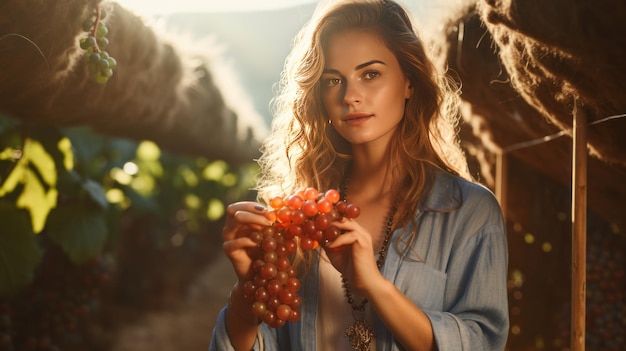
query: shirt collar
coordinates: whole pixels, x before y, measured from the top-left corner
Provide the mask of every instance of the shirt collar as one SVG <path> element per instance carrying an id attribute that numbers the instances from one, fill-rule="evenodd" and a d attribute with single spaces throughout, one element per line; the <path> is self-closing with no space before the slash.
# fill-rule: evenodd
<path id="1" fill-rule="evenodd" d="M 461 178 L 455 175 L 443 171 L 437 170 L 434 175 L 432 186 L 430 190 L 424 199 L 420 204 L 419 209 L 421 211 L 446 212 L 451 211 L 459 207 L 462 203 Z"/>

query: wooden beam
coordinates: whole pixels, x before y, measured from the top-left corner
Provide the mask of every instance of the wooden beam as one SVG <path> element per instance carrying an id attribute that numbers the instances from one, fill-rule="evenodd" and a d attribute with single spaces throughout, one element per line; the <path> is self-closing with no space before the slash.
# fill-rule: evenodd
<path id="1" fill-rule="evenodd" d="M 496 156 L 495 189 L 495 194 L 497 199 L 500 204 L 504 218 L 506 219 L 507 207 L 506 209 L 507 199 L 507 181 L 508 177 L 507 172 L 508 168 L 507 166 L 508 158 L 508 154 L 504 150 L 500 150 Z"/>
<path id="2" fill-rule="evenodd" d="M 571 333 L 571 351 L 585 351 L 586 287 L 586 245 L 587 237 L 586 228 L 587 220 L 586 216 L 587 206 L 587 118 L 586 111 L 579 106 L 575 106 L 573 120 L 573 146 L 572 169 L 572 278 Z"/>

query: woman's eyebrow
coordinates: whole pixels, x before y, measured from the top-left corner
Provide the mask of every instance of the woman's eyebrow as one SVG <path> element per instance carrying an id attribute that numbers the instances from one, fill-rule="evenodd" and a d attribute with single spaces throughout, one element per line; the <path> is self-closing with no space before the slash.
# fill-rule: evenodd
<path id="1" fill-rule="evenodd" d="M 380 64 L 387 65 L 383 61 L 375 59 L 375 60 L 368 61 L 364 63 L 360 64 L 355 67 L 355 70 L 359 70 L 371 65 L 376 64 Z M 336 74 L 340 74 L 340 72 L 336 69 L 329 68 L 325 68 L 322 73 Z"/>
<path id="2" fill-rule="evenodd" d="M 385 64 L 383 61 L 374 59 L 376 60 L 373 60 L 360 64 L 354 68 L 356 69 L 354 70 L 359 70 L 373 64 L 375 64 L 377 63 L 385 65 Z"/>

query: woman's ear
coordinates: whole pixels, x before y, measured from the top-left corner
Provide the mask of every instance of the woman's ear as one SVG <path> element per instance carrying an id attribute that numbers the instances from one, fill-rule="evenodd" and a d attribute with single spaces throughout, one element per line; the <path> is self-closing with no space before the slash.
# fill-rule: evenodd
<path id="1" fill-rule="evenodd" d="M 405 88 L 405 99 L 409 99 L 413 94 L 414 90 L 413 86 L 409 80 L 407 78 Z"/>

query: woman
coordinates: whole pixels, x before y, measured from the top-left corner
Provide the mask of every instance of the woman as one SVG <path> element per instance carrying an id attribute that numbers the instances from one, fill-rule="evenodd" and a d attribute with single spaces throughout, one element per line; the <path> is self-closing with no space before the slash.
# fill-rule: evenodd
<path id="1" fill-rule="evenodd" d="M 256 245 L 247 235 L 251 228 L 271 225 L 264 207 L 251 201 L 230 204 L 224 232 L 224 250 L 238 277 L 226 307 L 220 313 L 211 341 L 210 350 L 454 350 L 504 350 L 509 327 L 506 282 L 508 256 L 504 224 L 499 206 L 490 191 L 466 179 L 467 169 L 454 132 L 459 96 L 434 69 L 404 10 L 392 0 L 338 2 L 318 7 L 311 21 L 302 29 L 286 62 L 271 135 L 264 144 L 258 188 L 260 201 L 267 203 L 272 196 L 292 193 L 307 186 L 322 189 L 339 188 L 347 201 L 359 205 L 362 213 L 355 220 L 345 219 L 334 223 L 344 234 L 314 251 L 303 262 L 301 319 L 275 329 L 257 321 L 243 295 L 242 285 L 252 277 L 251 260 L 247 250 Z"/>

